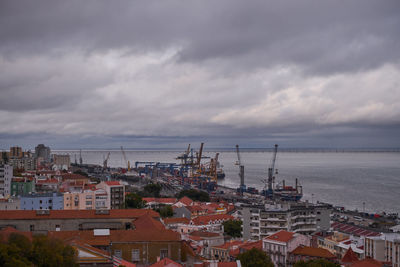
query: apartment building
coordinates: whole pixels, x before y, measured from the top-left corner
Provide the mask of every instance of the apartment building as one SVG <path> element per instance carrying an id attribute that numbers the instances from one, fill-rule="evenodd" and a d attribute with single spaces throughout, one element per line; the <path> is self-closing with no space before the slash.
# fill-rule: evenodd
<path id="1" fill-rule="evenodd" d="M 243 224 L 243 236 L 244 240 L 259 240 L 281 230 L 291 231 L 297 233 L 306 234 L 310 234 L 318 230 L 329 230 L 330 226 L 330 216 L 331 210 L 329 206 L 323 205 L 315 205 L 307 203 L 284 203 L 282 204 L 267 204 L 264 206 L 242 206 L 241 217 Z"/>
<path id="2" fill-rule="evenodd" d="M 11 185 L 13 174 L 13 167 L 10 165 L 0 165 L 0 195 L 4 197 L 6 197 L 10 196 L 11 192 Z"/>
<path id="3" fill-rule="evenodd" d="M 58 170 L 68 170 L 70 167 L 70 156 L 68 155 L 64 155 L 54 154 L 53 157 L 53 163 Z"/>
<path id="4" fill-rule="evenodd" d="M 365 237 L 365 257 L 372 258 L 379 261 L 384 262 L 391 262 L 393 267 L 400 267 L 400 233 L 385 233 L 378 236 L 369 236 Z"/>
<path id="5" fill-rule="evenodd" d="M 20 200 L 21 210 L 61 210 L 64 208 L 63 199 L 63 194 L 53 192 L 55 193 L 34 194 L 24 195 L 20 197 Z"/>
<path id="6" fill-rule="evenodd" d="M 287 266 L 288 261 L 289 253 L 293 251 L 300 246 L 310 246 L 310 237 L 300 234 L 283 230 L 277 232 L 262 239 L 263 246 L 263 250 L 270 256 L 275 266 Z"/>
<path id="7" fill-rule="evenodd" d="M 96 190 L 84 190 L 80 192 L 64 192 L 64 210 L 81 210 L 102 209 L 107 209 L 108 196 L 104 189 L 98 189 Z"/>
<path id="8" fill-rule="evenodd" d="M 106 208 L 109 209 L 119 209 L 124 208 L 125 200 L 125 188 L 123 184 L 121 182 L 117 181 L 105 181 L 107 182 L 102 182 L 96 185 L 96 189 L 104 189 L 108 196 L 108 201 L 106 204 Z"/>

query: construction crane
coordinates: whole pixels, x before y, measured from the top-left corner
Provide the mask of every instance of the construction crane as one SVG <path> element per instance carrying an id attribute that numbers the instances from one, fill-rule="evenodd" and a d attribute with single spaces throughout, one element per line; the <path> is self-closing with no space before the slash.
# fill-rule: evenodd
<path id="1" fill-rule="evenodd" d="M 108 161 L 110 156 L 110 152 L 109 151 L 106 157 L 103 161 L 103 169 L 107 169 L 108 165 Z"/>
<path id="2" fill-rule="evenodd" d="M 271 165 L 268 169 L 268 192 L 269 194 L 273 194 L 273 186 L 272 186 L 274 178 L 275 165 L 276 159 L 277 154 L 278 146 L 279 145 L 275 144 L 273 152 L 273 156 L 272 158 Z"/>
<path id="3" fill-rule="evenodd" d="M 81 166 L 83 163 L 82 155 L 82 151 L 80 148 L 79 157 L 79 162 Z"/>
<path id="4" fill-rule="evenodd" d="M 124 160 L 127 167 L 127 170 L 130 171 L 130 162 L 127 160 L 125 152 L 122 146 L 121 147 L 121 151 L 123 155 Z"/>
<path id="5" fill-rule="evenodd" d="M 204 143 L 201 143 L 199 152 L 197 156 L 197 164 L 196 164 L 198 167 L 199 170 L 201 167 L 201 162 L 203 149 Z"/>
<path id="6" fill-rule="evenodd" d="M 241 162 L 241 159 L 239 150 L 239 146 L 237 143 L 236 147 L 236 151 L 238 160 L 235 164 L 239 166 L 239 172 L 240 184 L 240 188 L 239 188 L 241 195 L 246 189 L 244 182 L 244 167 Z"/>

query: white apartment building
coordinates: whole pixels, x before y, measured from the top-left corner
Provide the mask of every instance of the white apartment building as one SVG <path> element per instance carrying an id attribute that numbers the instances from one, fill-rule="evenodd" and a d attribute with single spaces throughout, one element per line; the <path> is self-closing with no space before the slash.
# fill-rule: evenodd
<path id="1" fill-rule="evenodd" d="M 329 230 L 330 226 L 330 218 L 331 208 L 325 205 L 314 205 L 307 203 L 285 203 L 283 204 L 268 204 L 264 206 L 243 206 L 242 208 L 243 236 L 244 240 L 259 240 L 281 230 L 291 231 L 296 233 L 305 234 L 310 234 L 316 231 Z"/>
<path id="2" fill-rule="evenodd" d="M 364 247 L 365 251 L 365 256 L 372 258 L 379 261 L 386 262 L 392 262 L 392 267 L 400 267 L 400 233 L 385 233 L 381 235 L 373 237 L 365 237 L 365 243 Z"/>
<path id="3" fill-rule="evenodd" d="M 0 165 L 0 195 L 4 197 L 9 197 L 11 193 L 11 183 L 13 175 L 13 167 L 10 165 Z"/>
<path id="4" fill-rule="evenodd" d="M 306 246 L 310 246 L 310 237 L 300 234 L 283 230 L 281 230 L 274 234 L 266 237 L 262 239 L 263 249 L 271 258 L 275 266 L 287 266 L 288 258 L 288 254 L 301 245 Z"/>

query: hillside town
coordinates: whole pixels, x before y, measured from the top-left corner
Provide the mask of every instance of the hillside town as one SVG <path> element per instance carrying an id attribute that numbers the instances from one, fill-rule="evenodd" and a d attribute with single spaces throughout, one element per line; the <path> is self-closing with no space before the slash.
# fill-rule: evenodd
<path id="1" fill-rule="evenodd" d="M 213 191 L 206 187 L 189 187 L 176 183 L 177 171 L 168 172 L 158 165 L 147 171 L 138 167 L 131 170 L 129 164 L 124 170 L 108 168 L 106 160 L 104 166 L 91 166 L 78 162 L 72 163 L 69 155 L 54 154 L 49 147 L 39 143 L 34 152 L 26 151 L 17 146 L 3 152 L 0 161 L 0 234 L 5 242 L 10 235 L 21 234 L 31 241 L 35 236 L 44 235 L 52 239 L 57 239 L 74 248 L 79 266 L 145 266 L 226 267 L 255 266 L 248 263 L 245 255 L 259 252 L 268 259 L 264 266 L 308 266 L 302 264 L 319 261 L 347 267 L 389 266 L 400 267 L 400 227 L 398 217 L 350 211 L 324 203 L 266 197 L 239 190 L 220 187 Z M 217 158 L 208 172 L 217 176 Z M 200 166 L 201 154 L 198 160 Z"/>

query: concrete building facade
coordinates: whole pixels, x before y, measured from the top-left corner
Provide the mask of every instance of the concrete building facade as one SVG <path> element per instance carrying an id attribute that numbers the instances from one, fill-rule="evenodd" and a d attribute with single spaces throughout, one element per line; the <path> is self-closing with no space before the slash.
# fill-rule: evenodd
<path id="1" fill-rule="evenodd" d="M 20 197 L 21 203 L 21 210 L 63 210 L 64 206 L 64 199 L 63 194 L 59 193 L 46 193 L 44 194 L 35 194 L 25 195 Z"/>
<path id="2" fill-rule="evenodd" d="M 5 165 L 7 164 L 3 165 L 0 165 L 0 195 L 4 197 L 9 197 L 11 193 L 11 185 L 13 174 L 13 167 L 10 165 Z"/>
<path id="3" fill-rule="evenodd" d="M 316 231 L 329 230 L 330 226 L 330 215 L 331 211 L 330 207 L 322 205 L 303 204 L 293 203 L 294 204 L 285 203 L 283 204 L 277 204 L 261 206 L 243 206 L 242 208 L 241 215 L 243 223 L 243 236 L 244 240 L 259 240 L 281 230 L 291 231 L 303 234 L 310 234 Z"/>

